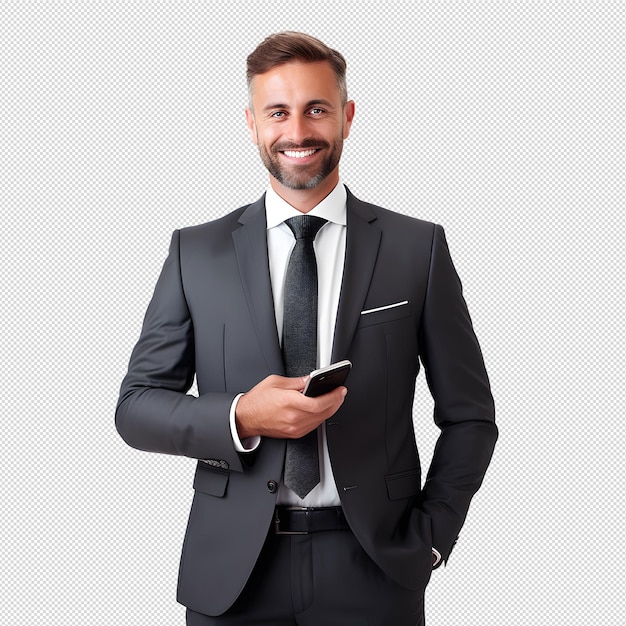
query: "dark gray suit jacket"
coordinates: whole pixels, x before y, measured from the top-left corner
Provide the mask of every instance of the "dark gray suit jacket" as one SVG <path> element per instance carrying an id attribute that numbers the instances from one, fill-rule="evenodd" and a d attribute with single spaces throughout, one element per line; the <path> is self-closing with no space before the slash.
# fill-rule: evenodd
<path id="1" fill-rule="evenodd" d="M 484 363 L 441 227 L 362 202 L 348 192 L 346 258 L 333 347 L 333 360 L 350 359 L 353 364 L 344 405 L 326 424 L 329 453 L 342 505 L 351 528 L 367 553 L 388 575 L 407 588 L 423 589 L 430 578 L 432 545 L 447 559 L 468 511 L 471 498 L 481 484 L 497 438 L 492 397 Z M 194 483 L 195 493 L 181 559 L 178 600 L 195 611 L 216 615 L 228 609 L 245 585 L 270 527 L 284 459 L 285 440 L 265 438 L 256 453 L 242 456 L 234 450 L 229 427 L 229 409 L 234 398 L 270 374 L 284 374 L 275 320 L 269 273 L 264 198 L 208 224 L 176 231 L 122 385 L 116 415 L 117 430 L 128 444 L 139 449 L 207 460 L 198 462 Z M 413 430 L 412 403 L 421 359 L 435 404 L 434 419 L 441 430 L 424 488 Z M 199 398 L 186 395 L 196 374 Z M 365 311 L 407 301 L 402 305 L 361 314 Z"/>

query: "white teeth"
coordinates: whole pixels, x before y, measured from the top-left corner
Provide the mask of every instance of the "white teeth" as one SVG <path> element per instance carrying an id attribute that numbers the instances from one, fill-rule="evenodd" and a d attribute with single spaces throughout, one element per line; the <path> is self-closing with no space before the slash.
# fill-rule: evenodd
<path id="1" fill-rule="evenodd" d="M 302 151 L 284 151 L 284 154 L 289 157 L 294 158 L 303 158 L 309 156 L 310 156 L 316 152 L 315 148 L 310 150 Z"/>

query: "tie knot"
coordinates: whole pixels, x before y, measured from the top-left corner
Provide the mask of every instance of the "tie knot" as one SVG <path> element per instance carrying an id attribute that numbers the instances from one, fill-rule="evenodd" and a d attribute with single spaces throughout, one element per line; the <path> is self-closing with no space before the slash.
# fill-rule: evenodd
<path id="1" fill-rule="evenodd" d="M 296 239 L 309 239 L 314 240 L 318 232 L 327 221 L 328 220 L 315 216 L 305 215 L 295 216 L 284 221 L 292 231 Z"/>

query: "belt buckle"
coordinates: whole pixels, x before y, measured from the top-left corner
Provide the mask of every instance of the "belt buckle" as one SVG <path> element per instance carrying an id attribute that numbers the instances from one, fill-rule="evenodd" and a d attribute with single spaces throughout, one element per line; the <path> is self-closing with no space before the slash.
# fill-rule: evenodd
<path id="1" fill-rule="evenodd" d="M 306 535 L 310 533 L 307 531 L 285 531 L 280 529 L 280 521 L 278 511 L 278 507 L 275 508 L 274 523 L 274 531 L 276 535 Z M 287 510 L 295 510 L 304 511 L 308 510 L 308 507 L 301 507 L 294 506 L 290 507 L 286 507 Z"/>

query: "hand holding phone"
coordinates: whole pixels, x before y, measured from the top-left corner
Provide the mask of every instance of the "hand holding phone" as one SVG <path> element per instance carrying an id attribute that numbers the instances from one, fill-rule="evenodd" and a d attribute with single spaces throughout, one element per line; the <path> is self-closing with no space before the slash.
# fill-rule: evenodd
<path id="1" fill-rule="evenodd" d="M 312 371 L 303 392 L 305 396 L 316 397 L 325 394 L 344 384 L 351 369 L 352 365 L 349 360 L 344 360 L 325 367 Z"/>

